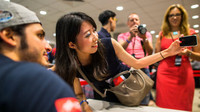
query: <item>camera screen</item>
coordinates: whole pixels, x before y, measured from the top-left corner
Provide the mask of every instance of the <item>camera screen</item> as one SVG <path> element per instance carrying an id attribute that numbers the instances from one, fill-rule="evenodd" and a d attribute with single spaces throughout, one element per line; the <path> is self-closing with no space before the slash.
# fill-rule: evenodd
<path id="1" fill-rule="evenodd" d="M 190 36 L 180 37 L 179 40 L 181 41 L 180 46 L 196 46 L 197 44 L 197 40 L 195 35 Z"/>

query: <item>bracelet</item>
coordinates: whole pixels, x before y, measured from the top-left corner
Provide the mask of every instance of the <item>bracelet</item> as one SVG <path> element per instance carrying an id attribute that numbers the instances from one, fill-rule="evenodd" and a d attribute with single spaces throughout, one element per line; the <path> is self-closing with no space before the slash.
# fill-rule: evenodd
<path id="1" fill-rule="evenodd" d="M 161 52 L 160 50 L 160 54 L 163 59 L 164 59 L 164 57 Z"/>
<path id="2" fill-rule="evenodd" d="M 86 102 L 88 105 L 88 101 L 87 100 L 83 100 L 80 102 L 80 106 L 83 102 Z"/>
<path id="3" fill-rule="evenodd" d="M 130 41 L 126 39 L 126 41 L 128 44 L 132 41 Z"/>

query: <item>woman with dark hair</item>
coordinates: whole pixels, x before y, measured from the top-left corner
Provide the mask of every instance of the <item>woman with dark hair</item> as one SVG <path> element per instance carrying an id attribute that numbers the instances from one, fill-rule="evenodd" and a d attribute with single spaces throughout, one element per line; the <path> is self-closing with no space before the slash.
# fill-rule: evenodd
<path id="1" fill-rule="evenodd" d="M 156 104 L 161 107 L 181 110 L 192 111 L 192 107 L 194 92 L 194 86 L 195 88 L 194 82 L 193 71 L 190 62 L 189 58 L 193 59 L 194 60 L 199 60 L 200 58 L 199 54 L 200 52 L 200 40 L 198 36 L 195 32 L 194 29 L 190 29 L 188 21 L 188 16 L 187 12 L 183 6 L 179 4 L 174 4 L 170 6 L 169 6 L 165 13 L 164 18 L 161 29 L 162 29 L 157 40 L 156 45 L 156 52 L 161 52 L 169 47 L 173 41 L 178 40 L 181 34 L 184 34 L 184 36 L 191 35 L 197 35 L 198 45 L 193 47 L 189 47 L 182 52 L 175 56 L 168 57 L 161 61 L 158 67 L 157 72 L 156 93 Z"/>
<path id="2" fill-rule="evenodd" d="M 129 70 L 129 68 L 121 63 L 120 64 L 120 60 L 128 65 L 137 69 L 150 65 L 165 58 L 169 56 L 175 55 L 181 52 L 181 48 L 179 45 L 179 41 L 175 41 L 169 48 L 163 51 L 147 57 L 138 60 L 133 57 L 125 51 L 122 47 L 116 40 L 109 38 L 98 40 L 98 35 L 96 31 L 96 25 L 93 19 L 84 13 L 80 12 L 73 12 L 75 13 L 70 13 L 63 16 L 58 20 L 56 27 L 56 64 L 55 71 L 66 81 L 74 88 L 75 93 L 77 97 L 81 103 L 82 108 L 86 111 L 91 111 L 90 108 L 85 101 L 87 101 L 83 93 L 79 80 L 81 76 L 78 72 L 77 68 L 80 67 L 88 79 L 93 83 L 96 88 L 102 92 L 104 92 L 104 89 L 109 88 L 109 83 L 107 83 L 108 79 L 125 70 Z M 94 98 L 108 101 L 113 102 L 119 102 L 116 97 L 113 93 L 107 92 L 107 98 L 101 98 L 98 94 L 94 94 Z"/>

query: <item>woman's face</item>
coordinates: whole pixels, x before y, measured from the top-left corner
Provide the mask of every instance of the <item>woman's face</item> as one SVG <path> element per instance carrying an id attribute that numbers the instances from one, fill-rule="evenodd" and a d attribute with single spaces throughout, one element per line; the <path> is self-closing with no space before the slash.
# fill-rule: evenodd
<path id="1" fill-rule="evenodd" d="M 181 22 L 182 16 L 181 15 L 181 11 L 177 8 L 172 9 L 169 13 L 168 18 L 168 20 L 169 22 L 171 27 L 179 27 Z"/>
<path id="2" fill-rule="evenodd" d="M 76 50 L 78 55 L 81 56 L 79 55 L 83 56 L 92 54 L 96 52 L 98 47 L 98 35 L 95 28 L 88 22 L 83 22 L 81 26 L 81 28 L 80 32 L 77 37 L 77 42 L 75 46 L 76 46 L 75 49 Z"/>

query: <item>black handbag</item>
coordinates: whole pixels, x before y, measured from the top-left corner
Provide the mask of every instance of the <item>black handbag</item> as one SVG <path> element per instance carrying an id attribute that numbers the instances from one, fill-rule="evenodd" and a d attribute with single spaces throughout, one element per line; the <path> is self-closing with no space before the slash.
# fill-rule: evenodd
<path id="1" fill-rule="evenodd" d="M 122 104 L 128 106 L 135 106 L 139 105 L 144 98 L 150 91 L 154 83 L 154 81 L 149 78 L 144 72 L 139 69 L 136 69 L 138 70 L 132 68 L 128 71 L 124 71 L 118 74 L 110 80 L 112 81 L 117 77 L 121 76 L 121 75 L 129 73 L 130 74 L 129 77 L 118 85 L 113 87 L 111 86 L 110 85 L 110 89 L 105 89 L 105 92 L 103 93 L 102 93 L 97 89 L 96 88 L 87 78 L 80 68 L 78 68 L 79 73 L 82 75 L 82 76 L 90 85 L 97 93 L 103 97 L 106 97 L 106 92 L 108 91 L 109 91 L 113 92 L 121 103 Z"/>

